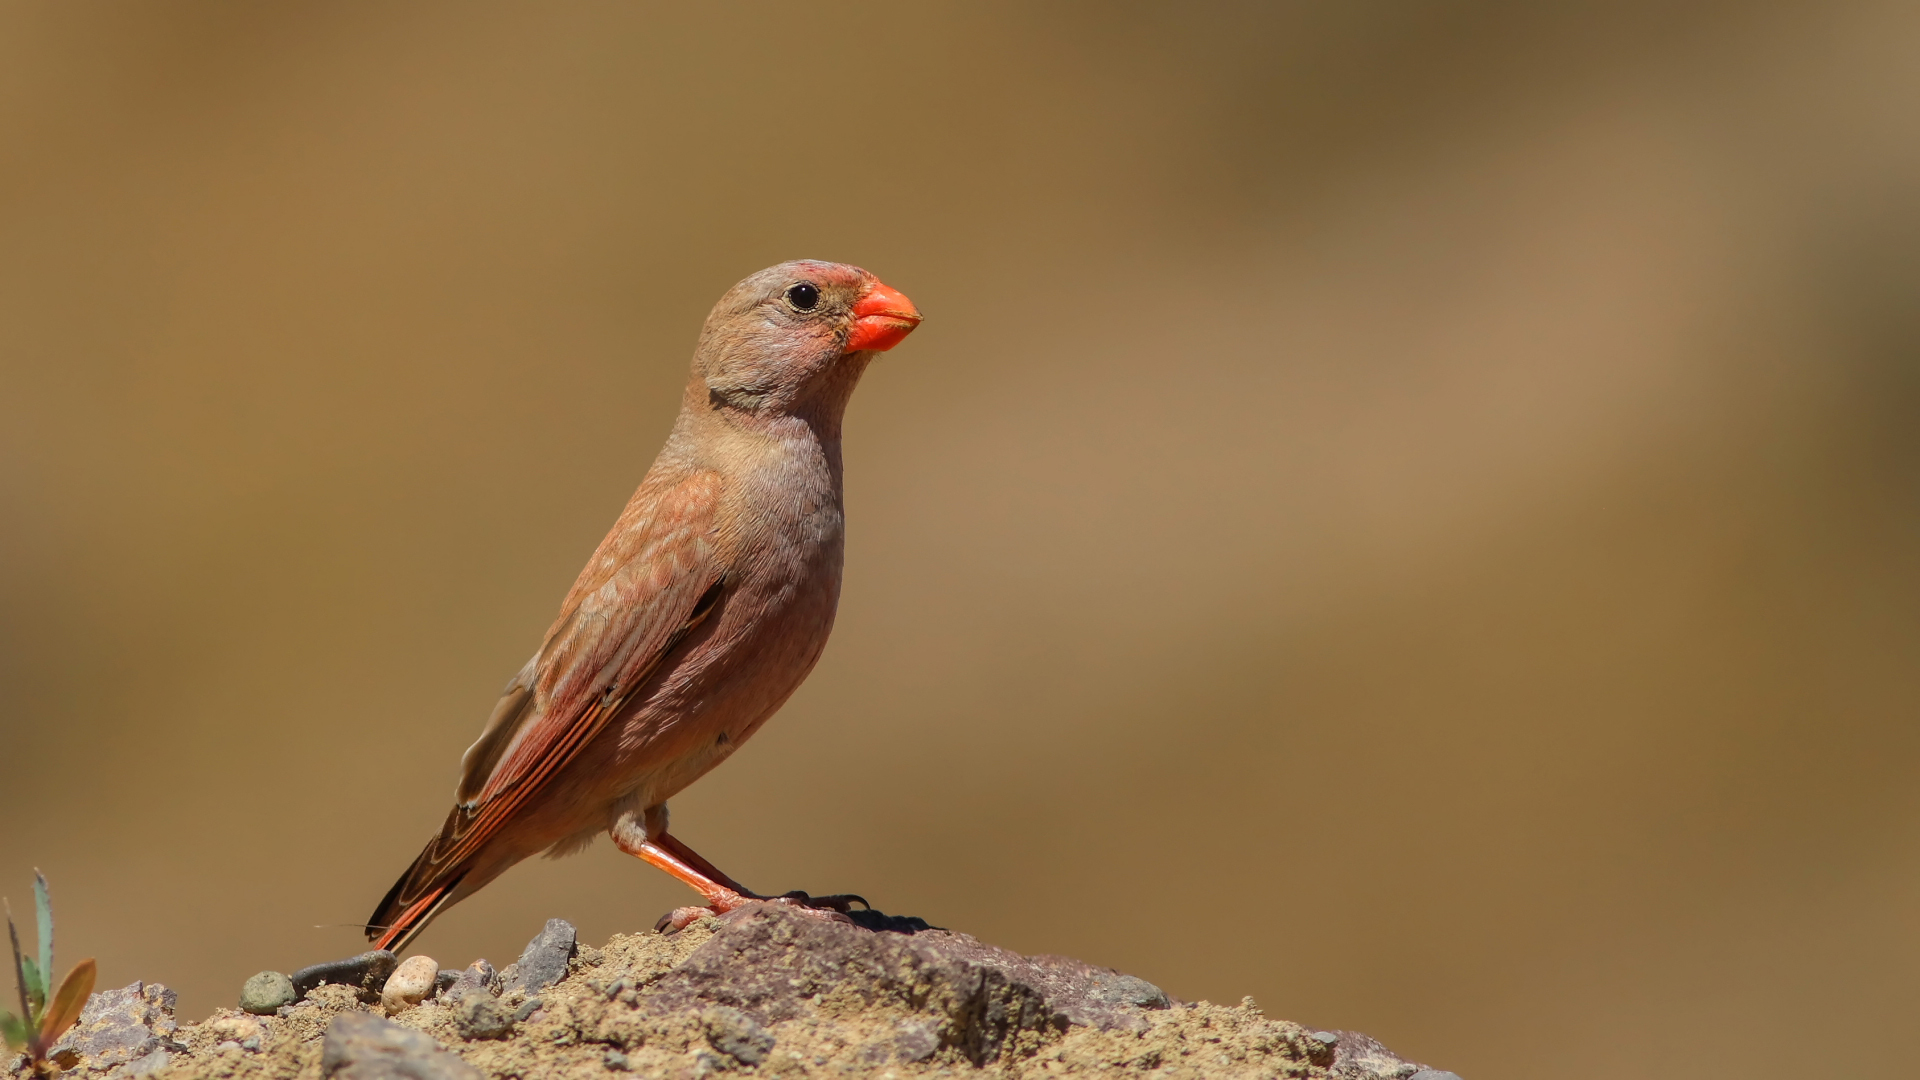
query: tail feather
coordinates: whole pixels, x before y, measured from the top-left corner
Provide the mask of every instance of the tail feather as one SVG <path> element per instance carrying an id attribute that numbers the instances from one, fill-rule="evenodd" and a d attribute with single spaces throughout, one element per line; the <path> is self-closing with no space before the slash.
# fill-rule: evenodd
<path id="1" fill-rule="evenodd" d="M 450 864 L 443 857 L 450 840 L 457 840 L 468 816 L 456 807 L 442 832 L 427 844 L 408 869 L 391 887 L 366 924 L 366 935 L 376 948 L 400 951 L 447 905 L 469 868 L 465 860 Z"/>
<path id="2" fill-rule="evenodd" d="M 433 889 L 385 923 L 381 922 L 387 909 L 385 903 L 368 924 L 368 936 L 374 948 L 399 952 L 426 927 L 450 898 L 460 879 L 455 879 Z"/>

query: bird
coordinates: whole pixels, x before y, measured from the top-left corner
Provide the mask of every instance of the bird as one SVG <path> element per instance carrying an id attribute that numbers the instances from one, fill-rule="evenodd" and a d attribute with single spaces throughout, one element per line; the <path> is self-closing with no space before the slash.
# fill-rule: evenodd
<path id="1" fill-rule="evenodd" d="M 607 832 L 616 846 L 690 885 L 705 902 L 671 911 L 658 925 L 676 927 L 753 902 L 773 900 L 832 918 L 861 898 L 757 895 L 668 833 L 667 801 L 735 752 L 781 707 L 819 660 L 834 621 L 842 578 L 844 535 L 842 424 L 849 398 L 872 359 L 901 342 L 922 320 L 910 299 L 858 266 L 798 259 L 743 278 L 720 298 L 703 324 L 677 418 L 656 459 L 575 582 L 533 657 L 509 680 L 477 739 L 463 755 L 455 802 L 442 827 L 383 898 L 365 928 L 376 948 L 400 951 L 438 915 L 532 854 L 570 854 Z"/>

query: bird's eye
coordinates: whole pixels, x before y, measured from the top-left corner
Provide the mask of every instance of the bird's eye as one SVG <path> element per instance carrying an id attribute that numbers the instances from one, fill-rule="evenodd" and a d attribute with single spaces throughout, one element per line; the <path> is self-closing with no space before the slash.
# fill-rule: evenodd
<path id="1" fill-rule="evenodd" d="M 790 286 L 785 293 L 788 302 L 795 308 L 802 311 L 810 311 L 816 307 L 820 298 L 819 289 L 813 284 L 806 282 L 801 282 Z"/>

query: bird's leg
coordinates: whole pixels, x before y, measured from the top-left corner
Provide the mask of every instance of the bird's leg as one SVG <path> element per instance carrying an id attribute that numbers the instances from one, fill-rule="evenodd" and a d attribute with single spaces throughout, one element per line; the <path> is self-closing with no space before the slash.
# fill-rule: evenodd
<path id="1" fill-rule="evenodd" d="M 655 929 L 680 929 L 702 916 L 723 914 L 744 904 L 759 901 L 788 904 L 802 910 L 842 913 L 849 911 L 855 902 L 870 907 L 863 898 L 852 894 L 812 897 L 800 890 L 773 897 L 755 893 L 730 877 L 664 829 L 664 806 L 657 815 L 651 812 L 644 816 L 645 825 L 655 825 L 659 831 L 631 827 L 640 823 L 625 818 L 609 830 L 614 842 L 623 851 L 653 865 L 693 888 L 708 904 L 704 907 L 689 906 L 678 908 L 663 917 Z"/>

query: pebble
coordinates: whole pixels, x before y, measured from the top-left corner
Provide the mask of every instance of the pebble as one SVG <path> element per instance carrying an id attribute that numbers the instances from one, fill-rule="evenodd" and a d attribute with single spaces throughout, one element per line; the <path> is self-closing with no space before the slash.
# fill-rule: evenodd
<path id="1" fill-rule="evenodd" d="M 507 986 L 508 990 L 520 989 L 530 994 L 544 989 L 559 981 L 567 974 L 569 963 L 577 949 L 577 933 L 573 924 L 561 919 L 549 919 L 541 933 L 531 940 L 515 965 L 512 979 Z"/>
<path id="2" fill-rule="evenodd" d="M 357 989 L 363 999 L 370 1002 L 378 999 L 380 991 L 397 964 L 397 957 L 388 950 L 375 950 L 345 959 L 320 963 L 296 971 L 290 978 L 297 994 L 304 996 L 316 986 L 329 983 L 349 986 Z"/>
<path id="3" fill-rule="evenodd" d="M 1459 1075 L 1449 1071 L 1430 1069 L 1421 1070 L 1411 1075 L 1407 1080 L 1463 1080 Z"/>
<path id="4" fill-rule="evenodd" d="M 701 1017 L 709 1043 L 717 1050 L 748 1066 L 756 1065 L 767 1057 L 775 1045 L 775 1037 L 763 1027 L 740 1010 L 725 1006 L 716 1006 L 706 1010 Z"/>
<path id="5" fill-rule="evenodd" d="M 456 1003 L 470 993 L 482 991 L 489 996 L 496 996 L 501 992 L 502 984 L 498 973 L 486 959 L 479 959 L 463 971 L 458 973 L 451 987 L 441 992 L 441 999 L 450 1005 Z"/>
<path id="6" fill-rule="evenodd" d="M 1146 1009 L 1168 1009 L 1171 1004 L 1170 998 L 1162 989 L 1147 981 L 1131 975 L 1104 973 L 1095 977 L 1089 996 L 1100 1003 L 1114 1005 L 1130 1005 Z"/>
<path id="7" fill-rule="evenodd" d="M 275 971 L 262 971 L 246 981 L 242 988 L 239 1000 L 239 1008 L 245 1012 L 256 1015 L 273 1015 L 279 1007 L 292 1004 L 297 998 L 295 984 L 288 975 Z"/>
<path id="8" fill-rule="evenodd" d="M 263 1023 L 251 1016 L 243 1014 L 219 1014 L 205 1022 L 205 1028 L 219 1039 L 242 1043 L 249 1039 L 257 1039 L 267 1033 Z"/>
<path id="9" fill-rule="evenodd" d="M 489 994 L 475 993 L 462 997 L 454 1010 L 455 1029 L 466 1040 L 503 1038 L 512 1032 L 514 1022 L 512 1014 L 497 1000 Z"/>
<path id="10" fill-rule="evenodd" d="M 415 955 L 400 963 L 385 983 L 381 995 L 381 1004 L 389 1015 L 396 1015 L 417 1005 L 434 992 L 439 973 L 437 961 L 426 955 Z"/>
<path id="11" fill-rule="evenodd" d="M 618 1050 L 607 1050 L 602 1061 L 607 1069 L 619 1071 L 626 1071 L 629 1067 L 629 1060 L 626 1054 Z"/>

